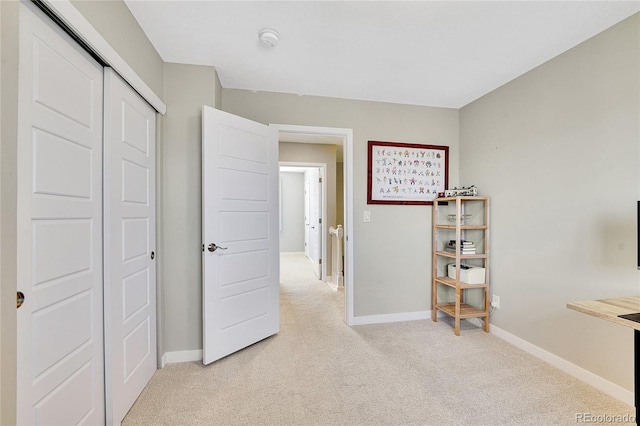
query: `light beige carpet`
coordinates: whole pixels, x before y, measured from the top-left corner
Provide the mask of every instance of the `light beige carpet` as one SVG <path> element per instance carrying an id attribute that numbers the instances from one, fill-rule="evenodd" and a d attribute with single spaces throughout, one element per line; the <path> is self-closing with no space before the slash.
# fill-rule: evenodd
<path id="1" fill-rule="evenodd" d="M 465 326 L 460 337 L 454 336 L 451 324 L 427 320 L 388 324 L 348 327 L 343 323 L 344 301 L 342 292 L 335 292 L 315 278 L 306 259 L 297 255 L 283 255 L 281 281 L 281 328 L 278 334 L 206 367 L 198 362 L 171 364 L 156 373 L 125 419 L 123 425 L 463 425 L 575 424 L 578 413 L 613 416 L 631 416 L 634 408 L 606 395 L 472 325 Z"/>

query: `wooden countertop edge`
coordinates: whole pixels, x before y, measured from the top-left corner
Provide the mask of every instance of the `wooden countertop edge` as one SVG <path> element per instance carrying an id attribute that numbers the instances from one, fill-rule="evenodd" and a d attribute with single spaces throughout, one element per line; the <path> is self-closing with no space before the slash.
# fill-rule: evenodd
<path id="1" fill-rule="evenodd" d="M 599 318 L 635 329 L 640 331 L 640 323 L 618 317 L 618 315 L 640 312 L 640 306 L 638 310 L 627 309 L 623 307 L 612 305 L 610 302 L 616 299 L 604 299 L 602 300 L 596 300 L 580 302 L 575 302 L 567 303 L 566 307 L 569 309 Z M 605 309 L 598 309 L 599 306 Z"/>

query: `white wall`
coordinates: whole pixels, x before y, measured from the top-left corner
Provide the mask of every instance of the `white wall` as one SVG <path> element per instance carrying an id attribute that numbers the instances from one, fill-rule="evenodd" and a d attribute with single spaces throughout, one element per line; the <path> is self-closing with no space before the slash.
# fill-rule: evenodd
<path id="1" fill-rule="evenodd" d="M 636 15 L 463 108 L 460 115 L 460 161 L 461 181 L 477 184 L 482 194 L 492 197 L 491 250 L 491 293 L 501 296 L 501 308 L 491 316 L 492 324 L 627 389 L 632 390 L 632 330 L 568 310 L 565 306 L 567 302 L 640 294 L 640 271 L 636 271 L 636 200 L 640 199 L 640 30 L 640 16 Z"/>
<path id="2" fill-rule="evenodd" d="M 281 197 L 280 201 L 281 211 L 281 222 L 282 228 L 280 232 L 280 252 L 304 252 L 304 173 L 288 172 L 280 172 L 281 184 Z"/>

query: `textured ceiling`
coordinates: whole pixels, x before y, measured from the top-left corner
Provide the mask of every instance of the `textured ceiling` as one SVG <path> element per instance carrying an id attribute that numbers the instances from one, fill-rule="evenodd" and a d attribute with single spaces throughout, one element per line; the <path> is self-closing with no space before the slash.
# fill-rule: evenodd
<path id="1" fill-rule="evenodd" d="M 223 88 L 243 89 L 444 107 L 459 108 L 604 30 L 640 10 L 639 1 L 311 1 L 170 1 L 124 0 L 164 61 L 215 66 Z M 265 27 L 276 29 L 280 35 L 279 44 L 271 49 L 258 40 L 258 32 Z"/>

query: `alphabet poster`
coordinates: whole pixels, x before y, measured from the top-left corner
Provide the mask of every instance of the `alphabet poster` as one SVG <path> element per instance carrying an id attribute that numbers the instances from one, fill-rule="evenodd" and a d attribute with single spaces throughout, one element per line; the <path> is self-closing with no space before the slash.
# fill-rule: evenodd
<path id="1" fill-rule="evenodd" d="M 448 146 L 441 146 L 388 142 L 368 141 L 368 204 L 432 204 L 438 193 L 448 189 Z"/>

